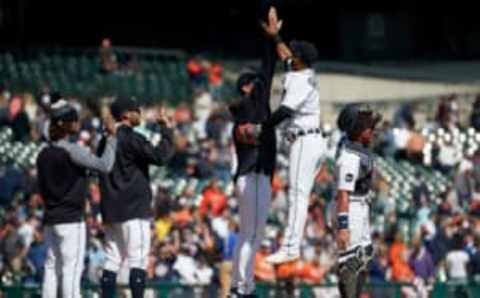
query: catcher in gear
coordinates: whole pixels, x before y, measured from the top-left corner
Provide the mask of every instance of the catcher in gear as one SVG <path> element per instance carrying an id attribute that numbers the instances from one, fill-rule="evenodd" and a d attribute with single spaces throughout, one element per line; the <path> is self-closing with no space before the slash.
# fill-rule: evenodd
<path id="1" fill-rule="evenodd" d="M 256 297 L 254 293 L 255 287 L 253 267 L 256 253 L 262 241 L 271 198 L 271 180 L 275 166 L 276 152 L 276 137 L 273 129 L 261 130 L 260 124 L 267 120 L 271 116 L 270 103 L 270 95 L 275 63 L 275 44 L 273 38 L 264 38 L 264 45 L 262 63 L 260 71 L 252 71 L 244 73 L 238 79 L 237 88 L 242 98 L 228 107 L 234 119 L 233 137 L 237 162 L 237 168 L 234 178 L 239 199 L 240 218 L 239 237 L 235 248 L 233 264 L 233 279 L 231 285 L 230 297 Z M 270 8 L 269 15 L 271 15 L 274 9 Z M 224 298 L 225 293 L 221 293 Z"/>
<path id="2" fill-rule="evenodd" d="M 369 147 L 374 138 L 375 127 L 381 119 L 380 115 L 374 112 L 370 107 L 360 104 L 350 104 L 345 107 L 338 116 L 337 127 L 346 134 L 340 142 L 337 152 L 335 165 L 336 193 L 335 221 L 337 245 L 339 251 L 337 272 L 339 279 L 339 288 L 342 298 L 348 298 L 359 297 L 365 278 L 364 269 L 373 255 L 373 250 L 370 233 L 369 218 L 374 166 L 374 156 Z"/>

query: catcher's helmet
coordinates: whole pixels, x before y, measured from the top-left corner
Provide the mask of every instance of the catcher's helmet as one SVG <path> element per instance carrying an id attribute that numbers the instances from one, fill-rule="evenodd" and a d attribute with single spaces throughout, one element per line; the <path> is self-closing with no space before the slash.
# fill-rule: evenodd
<path id="1" fill-rule="evenodd" d="M 357 134 L 361 132 L 366 129 L 375 127 L 382 118 L 380 114 L 376 113 L 369 105 L 363 104 L 347 104 L 341 111 L 337 119 L 337 127 L 342 131 L 348 135 L 352 135 Z"/>

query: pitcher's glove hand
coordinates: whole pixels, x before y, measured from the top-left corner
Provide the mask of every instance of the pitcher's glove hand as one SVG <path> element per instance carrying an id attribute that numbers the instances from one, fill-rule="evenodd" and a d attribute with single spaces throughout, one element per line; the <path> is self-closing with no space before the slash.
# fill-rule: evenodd
<path id="1" fill-rule="evenodd" d="M 259 139 L 261 134 L 262 128 L 261 130 L 261 125 L 257 124 L 249 123 L 244 123 L 246 124 L 241 124 L 236 127 L 235 130 L 235 136 L 237 140 L 241 143 L 252 145 L 257 145 L 261 144 Z"/>

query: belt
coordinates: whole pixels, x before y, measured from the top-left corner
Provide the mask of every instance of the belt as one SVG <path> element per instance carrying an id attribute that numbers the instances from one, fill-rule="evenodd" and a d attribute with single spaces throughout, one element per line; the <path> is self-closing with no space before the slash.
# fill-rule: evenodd
<path id="1" fill-rule="evenodd" d="M 291 131 L 286 133 L 285 135 L 288 140 L 292 142 L 297 138 L 311 134 L 323 134 L 321 135 L 325 137 L 325 136 L 320 128 L 313 128 L 305 130 L 301 129 L 300 129 L 296 131 Z"/>
<path id="2" fill-rule="evenodd" d="M 303 130 L 301 129 L 299 130 L 295 133 L 294 134 L 296 137 L 303 136 L 310 134 L 321 134 L 322 132 L 323 131 L 319 128 L 311 128 L 313 129 Z"/>

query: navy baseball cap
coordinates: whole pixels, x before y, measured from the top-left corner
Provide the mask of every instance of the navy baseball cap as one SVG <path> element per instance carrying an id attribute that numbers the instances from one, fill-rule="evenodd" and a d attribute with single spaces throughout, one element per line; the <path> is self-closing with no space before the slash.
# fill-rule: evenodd
<path id="1" fill-rule="evenodd" d="M 51 121 L 54 125 L 67 122 L 71 122 L 78 121 L 78 113 L 74 107 L 66 102 L 66 101 L 61 99 L 53 104 L 51 107 L 51 111 L 50 118 Z"/>
<path id="2" fill-rule="evenodd" d="M 296 57 L 300 58 L 304 63 L 310 66 L 311 65 L 318 59 L 318 52 L 315 46 L 311 43 L 307 41 L 299 40 L 293 40 L 289 43 L 289 47 L 292 52 L 293 56 Z"/>
<path id="3" fill-rule="evenodd" d="M 110 107 L 111 113 L 114 118 L 116 121 L 120 121 L 123 113 L 129 111 L 139 110 L 140 107 L 137 101 L 131 98 L 123 96 L 119 97 L 112 103 Z"/>

